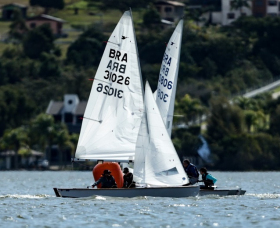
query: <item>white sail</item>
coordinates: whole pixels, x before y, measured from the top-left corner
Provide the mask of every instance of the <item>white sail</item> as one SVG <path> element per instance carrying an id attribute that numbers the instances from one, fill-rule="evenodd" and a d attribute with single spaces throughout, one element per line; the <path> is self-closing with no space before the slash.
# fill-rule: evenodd
<path id="1" fill-rule="evenodd" d="M 180 57 L 181 44 L 183 28 L 183 19 L 178 24 L 169 41 L 164 54 L 160 71 L 158 84 L 157 91 L 157 95 L 156 102 L 158 106 L 168 133 L 170 137 L 171 135 L 174 110 L 174 106 L 176 93 L 177 81 L 179 69 Z"/>
<path id="2" fill-rule="evenodd" d="M 146 83 L 145 96 L 145 114 L 143 117 L 138 139 L 135 159 L 134 164 L 134 173 L 139 181 L 140 178 L 140 183 L 144 184 L 160 186 L 176 186 L 189 183 L 188 179 L 175 149 L 162 119 L 157 105 L 155 101 L 150 87 L 148 83 Z"/>
<path id="3" fill-rule="evenodd" d="M 136 41 L 133 25 L 131 12 L 126 11 L 121 18 L 108 41 L 100 63 L 96 73 L 84 116 L 75 157 L 79 159 L 104 160 L 109 161 L 128 161 L 134 159 L 136 141 L 143 113 L 143 97 L 142 78 L 141 74 Z"/>

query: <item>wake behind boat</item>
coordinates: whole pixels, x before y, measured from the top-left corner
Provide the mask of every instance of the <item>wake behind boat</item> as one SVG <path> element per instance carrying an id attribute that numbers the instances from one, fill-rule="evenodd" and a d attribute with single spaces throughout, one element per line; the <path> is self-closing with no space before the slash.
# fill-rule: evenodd
<path id="1" fill-rule="evenodd" d="M 75 155 L 75 159 L 80 161 L 87 160 L 103 162 L 105 168 L 107 161 L 116 162 L 134 162 L 135 171 L 139 180 L 139 185 L 148 187 L 123 188 L 121 183 L 118 184 L 118 188 L 104 188 L 100 189 L 86 188 L 53 188 L 57 197 L 69 197 L 73 198 L 82 197 L 87 197 L 95 195 L 118 197 L 133 197 L 142 196 L 165 197 L 182 197 L 197 196 L 199 191 L 199 186 L 181 186 L 189 183 L 188 179 L 169 136 L 162 119 L 148 83 L 146 84 L 145 105 L 143 99 L 143 86 L 137 47 L 131 12 L 126 10 L 109 39 L 97 70 L 84 116 L 83 120 L 77 148 Z M 113 175 L 118 172 L 111 171 Z"/>

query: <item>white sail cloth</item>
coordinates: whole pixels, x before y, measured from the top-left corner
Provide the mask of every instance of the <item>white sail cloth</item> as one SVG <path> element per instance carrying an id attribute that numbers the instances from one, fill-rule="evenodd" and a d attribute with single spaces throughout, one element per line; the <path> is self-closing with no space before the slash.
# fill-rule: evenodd
<path id="1" fill-rule="evenodd" d="M 112 161 L 126 161 L 134 159 L 136 141 L 140 126 L 143 113 L 143 96 L 142 79 L 136 41 L 131 12 L 126 11 L 121 18 L 108 41 L 100 63 L 95 76 L 87 106 L 85 111 L 75 157 L 79 159 L 103 160 Z"/>
<path id="2" fill-rule="evenodd" d="M 181 44 L 183 28 L 183 20 L 180 20 L 170 39 L 168 43 L 164 54 L 160 71 L 156 97 L 156 101 L 165 125 L 168 132 L 169 136 L 171 136 L 174 110 L 174 106 L 176 93 L 177 81 L 179 69 L 180 58 Z"/>
<path id="3" fill-rule="evenodd" d="M 188 179 L 175 149 L 166 129 L 162 118 L 149 85 L 147 81 L 145 89 L 145 115 L 143 116 L 139 134 L 137 142 L 134 166 L 134 174 L 137 178 L 139 184 L 146 184 L 156 186 L 176 186 L 189 183 Z"/>

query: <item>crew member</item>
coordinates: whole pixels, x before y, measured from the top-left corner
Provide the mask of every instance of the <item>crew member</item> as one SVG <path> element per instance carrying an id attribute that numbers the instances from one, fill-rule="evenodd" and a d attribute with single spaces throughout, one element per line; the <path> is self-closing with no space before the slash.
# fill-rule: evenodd
<path id="1" fill-rule="evenodd" d="M 133 174 L 129 172 L 129 170 L 126 166 L 123 171 L 124 175 L 123 176 L 124 183 L 123 184 L 123 188 L 131 188 L 135 187 L 135 182 L 133 182 Z"/>
<path id="2" fill-rule="evenodd" d="M 187 159 L 183 161 L 183 164 L 185 172 L 186 172 L 190 182 L 189 184 L 192 185 L 198 182 L 199 174 L 197 169 L 196 166 L 191 163 L 189 163 L 191 162 Z"/>
<path id="3" fill-rule="evenodd" d="M 213 189 L 213 185 L 216 183 L 217 179 L 207 172 L 207 170 L 205 167 L 200 169 L 200 173 L 202 176 L 202 181 L 199 182 L 204 182 L 204 186 L 199 187 L 202 189 Z"/>
<path id="4" fill-rule="evenodd" d="M 94 187 L 100 183 L 101 183 L 101 188 L 117 188 L 117 185 L 114 178 L 111 174 L 111 171 L 109 170 L 104 170 L 101 178 L 95 182 L 92 186 L 93 187 Z"/>

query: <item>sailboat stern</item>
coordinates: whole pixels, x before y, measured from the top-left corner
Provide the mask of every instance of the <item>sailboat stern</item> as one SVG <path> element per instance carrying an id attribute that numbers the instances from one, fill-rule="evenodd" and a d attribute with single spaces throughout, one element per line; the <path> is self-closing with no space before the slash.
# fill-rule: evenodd
<path id="1" fill-rule="evenodd" d="M 56 197 L 62 197 L 59 192 L 57 188 L 53 188 L 55 193 Z"/>

